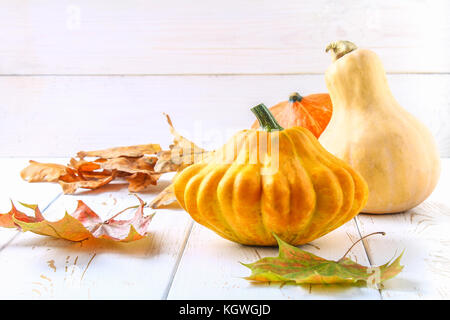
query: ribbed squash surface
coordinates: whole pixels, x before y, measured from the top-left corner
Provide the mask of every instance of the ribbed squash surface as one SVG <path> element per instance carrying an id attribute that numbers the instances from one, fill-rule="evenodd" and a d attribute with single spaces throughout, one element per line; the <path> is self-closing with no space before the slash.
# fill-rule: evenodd
<path id="1" fill-rule="evenodd" d="M 294 127 L 280 131 L 245 130 L 238 133 L 209 159 L 186 168 L 175 179 L 174 188 L 177 199 L 181 206 L 191 215 L 194 220 L 225 238 L 242 244 L 271 246 L 277 243 L 272 234 L 274 233 L 290 244 L 297 245 L 304 244 L 322 236 L 340 226 L 357 215 L 366 203 L 368 195 L 367 185 L 360 175 L 347 164 L 326 151 L 310 131 L 301 127 Z M 262 148 L 263 144 L 271 147 Z M 273 151 L 278 145 L 278 152 Z"/>

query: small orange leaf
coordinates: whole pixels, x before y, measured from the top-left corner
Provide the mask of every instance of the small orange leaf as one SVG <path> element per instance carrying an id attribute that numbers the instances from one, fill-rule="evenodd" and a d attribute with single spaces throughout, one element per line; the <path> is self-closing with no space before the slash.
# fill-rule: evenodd
<path id="1" fill-rule="evenodd" d="M 9 213 L 0 214 L 0 226 L 6 228 L 14 228 L 18 227 L 14 224 L 13 218 L 14 215 L 17 211 L 13 203 L 11 201 L 12 208 Z"/>

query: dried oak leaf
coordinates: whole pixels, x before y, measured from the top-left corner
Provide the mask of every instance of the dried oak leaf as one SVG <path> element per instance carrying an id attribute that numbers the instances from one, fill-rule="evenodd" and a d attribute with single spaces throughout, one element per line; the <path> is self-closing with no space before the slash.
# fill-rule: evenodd
<path id="1" fill-rule="evenodd" d="M 102 168 L 108 170 L 116 170 L 129 173 L 134 173 L 155 174 L 154 168 L 157 161 L 157 157 L 148 157 L 144 156 L 136 158 L 128 157 L 122 157 L 107 159 L 100 159 L 96 160 L 96 164 L 97 164 Z"/>
<path id="2" fill-rule="evenodd" d="M 128 190 L 131 192 L 137 192 L 145 190 L 150 185 L 156 185 L 159 178 L 160 178 L 161 174 L 155 173 L 154 169 L 157 159 L 156 157 L 150 157 L 144 156 L 139 158 L 121 157 L 110 159 L 99 159 L 95 161 L 104 169 L 117 170 L 117 172 L 129 182 Z"/>
<path id="3" fill-rule="evenodd" d="M 100 164 L 91 161 L 87 161 L 83 159 L 77 160 L 73 158 L 71 158 L 69 164 L 70 167 L 78 171 L 85 171 L 89 172 L 97 170 L 101 168 Z"/>
<path id="4" fill-rule="evenodd" d="M 11 228 L 17 228 L 24 232 L 29 231 L 37 234 L 55 237 L 73 241 L 81 241 L 93 238 L 110 240 L 124 242 L 129 242 L 141 239 L 147 235 L 148 226 L 153 216 L 153 215 L 143 216 L 144 202 L 138 197 L 140 203 L 133 218 L 126 220 L 116 220 L 115 218 L 126 210 L 121 211 L 113 217 L 103 222 L 98 215 L 93 211 L 83 202 L 79 199 L 77 209 L 70 215 L 66 212 L 64 217 L 60 220 L 54 222 L 46 220 L 42 215 L 37 205 L 21 204 L 34 211 L 34 216 L 29 216 L 17 210 L 13 203 L 11 211 L 5 214 L 0 214 L 0 227 Z"/>
<path id="5" fill-rule="evenodd" d="M 139 172 L 136 173 L 130 176 L 126 177 L 126 179 L 129 183 L 128 190 L 131 192 L 139 192 L 144 190 L 150 185 L 156 185 L 158 179 L 160 175 L 151 175 Z"/>
<path id="6" fill-rule="evenodd" d="M 204 160 L 209 153 L 205 151 L 201 153 L 190 153 L 184 149 L 178 148 L 171 145 L 169 150 L 160 152 L 158 155 L 158 160 L 155 166 L 155 171 L 160 173 L 164 173 L 180 171 L 190 165 L 197 162 Z"/>
<path id="7" fill-rule="evenodd" d="M 64 194 L 71 194 L 75 193 L 77 189 L 81 188 L 92 189 L 96 189 L 109 183 L 116 178 L 116 171 L 114 171 L 108 176 L 92 180 L 80 180 L 68 181 L 60 180 L 59 183 L 63 190 Z"/>
<path id="8" fill-rule="evenodd" d="M 174 136 L 174 143 L 169 146 L 170 150 L 161 151 L 157 154 L 158 160 L 154 168 L 156 172 L 164 173 L 178 171 L 194 163 L 202 160 L 208 156 L 209 152 L 199 147 L 189 140 L 180 135 L 174 128 L 171 120 L 169 116 L 165 114 L 169 125 L 171 134 Z"/>
<path id="9" fill-rule="evenodd" d="M 87 161 L 83 159 L 77 160 L 71 157 L 70 161 L 69 166 L 75 170 L 78 176 L 72 180 L 60 179 L 64 182 L 71 182 L 83 180 L 103 179 L 103 180 L 113 175 L 113 171 L 116 178 L 120 173 L 117 171 L 111 170 L 107 170 L 103 169 L 102 171 L 98 171 L 98 169 L 102 169 L 102 167 L 98 162 Z M 105 159 L 98 159 L 101 160 L 108 161 Z M 103 185 L 105 184 L 100 184 Z"/>
<path id="10" fill-rule="evenodd" d="M 101 168 L 101 166 L 93 162 L 71 159 L 69 166 L 65 166 L 60 164 L 48 163 L 41 163 L 31 160 L 29 161 L 29 165 L 21 171 L 21 177 L 28 182 L 58 182 L 61 186 L 64 193 L 68 194 L 73 193 L 79 188 L 95 189 L 107 184 L 115 178 L 116 174 L 114 171 L 102 170 L 104 171 L 93 171 Z"/>
<path id="11" fill-rule="evenodd" d="M 171 184 L 167 187 L 154 198 L 149 205 L 150 208 L 156 209 L 160 208 L 165 207 L 177 201 L 174 192 L 173 188 L 173 184 Z"/>
<path id="12" fill-rule="evenodd" d="M 77 152 L 80 159 L 71 158 L 70 163 L 66 166 L 58 164 L 40 163 L 30 160 L 30 165 L 21 172 L 22 178 L 30 182 L 59 182 L 65 194 L 73 194 L 78 188 L 96 189 L 105 185 L 117 178 L 125 178 L 129 183 L 129 192 L 140 192 L 150 185 L 156 184 L 162 173 L 179 171 L 195 162 L 203 160 L 209 153 L 182 136 L 174 129 L 170 117 L 166 115 L 171 133 L 174 137 L 174 143 L 170 146 L 170 150 L 162 151 L 159 144 L 151 144 L 117 147 L 101 150 Z M 167 193 L 160 196 L 164 203 L 174 202 L 176 197 Z M 97 157 L 97 159 L 90 161 L 85 160 L 84 157 Z"/>
<path id="13" fill-rule="evenodd" d="M 102 150 L 88 151 L 81 151 L 77 153 L 77 156 L 82 159 L 86 157 L 98 157 L 108 159 L 120 157 L 124 156 L 125 157 L 140 157 L 146 154 L 155 154 L 161 151 L 161 148 L 159 144 L 147 144 L 143 145 L 136 145 L 132 146 L 116 147 Z"/>
<path id="14" fill-rule="evenodd" d="M 22 170 L 20 174 L 23 179 L 29 182 L 56 182 L 63 176 L 69 174 L 73 175 L 73 170 L 63 165 L 50 163 L 42 163 L 30 160 L 28 166 Z"/>
<path id="15" fill-rule="evenodd" d="M 253 273 L 245 279 L 261 282 L 287 282 L 299 284 L 354 284 L 364 282 L 368 285 L 376 285 L 397 275 L 404 268 L 399 264 L 403 253 L 393 261 L 378 267 L 372 268 L 362 266 L 348 258 L 343 258 L 338 261 L 332 261 L 324 259 L 313 254 L 290 245 L 274 235 L 278 242 L 279 249 L 279 253 L 278 257 L 269 257 L 263 258 L 253 263 L 243 265 L 249 268 Z"/>

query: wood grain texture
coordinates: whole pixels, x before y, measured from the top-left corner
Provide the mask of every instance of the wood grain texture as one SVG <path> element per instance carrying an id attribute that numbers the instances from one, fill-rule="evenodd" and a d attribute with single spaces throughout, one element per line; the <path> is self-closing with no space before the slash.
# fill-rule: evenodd
<path id="1" fill-rule="evenodd" d="M 68 157 L 81 150 L 94 150 L 115 146 L 150 143 L 159 143 L 166 147 L 172 141 L 163 112 L 170 114 L 177 130 L 199 144 L 210 149 L 219 147 L 237 131 L 249 127 L 254 120 L 249 108 L 262 102 L 269 106 L 286 99 L 291 92 L 298 91 L 304 95 L 326 91 L 323 75 L 290 75 L 286 76 L 110 76 L 101 77 L 81 76 L 58 76 L 0 77 L 0 138 L 0 156 L 9 157 L 13 156 L 38 157 L 47 156 Z M 450 75 L 389 75 L 388 79 L 394 95 L 401 104 L 430 128 L 436 139 L 443 157 L 450 157 L 450 128 L 447 124 L 450 114 Z"/>
<path id="2" fill-rule="evenodd" d="M 261 102 L 269 106 L 287 98 L 292 91 L 308 94 L 326 91 L 323 73 L 331 62 L 324 49 L 328 41 L 347 39 L 377 52 L 384 63 L 392 90 L 399 103 L 426 124 L 435 136 L 442 156 L 450 157 L 450 129 L 447 122 L 450 117 L 450 19 L 450 2 L 446 0 L 319 1 L 240 1 L 212 2 L 204 0 L 130 1 L 47 0 L 43 1 L 1 1 L 0 7 L 0 157 L 26 157 L 0 160 L 0 213 L 10 210 L 9 199 L 49 206 L 44 215 L 54 219 L 75 207 L 76 199 L 82 199 L 105 218 L 136 201 L 122 184 L 114 184 L 101 191 L 82 192 L 72 196 L 60 196 L 60 186 L 52 184 L 30 184 L 20 180 L 19 171 L 32 159 L 65 163 L 66 159 L 44 159 L 39 157 L 67 157 L 79 151 L 131 144 L 161 143 L 165 148 L 172 140 L 162 112 L 170 114 L 178 131 L 208 149 L 216 148 L 237 131 L 250 126 L 254 119 L 249 108 Z M 388 232 L 385 238 L 371 238 L 356 246 L 350 256 L 365 265 L 379 265 L 403 249 L 405 269 L 398 277 L 387 282 L 382 290 L 312 286 L 253 285 L 242 279 L 249 271 L 237 262 L 250 262 L 264 256 L 276 255 L 277 249 L 240 246 L 222 239 L 210 231 L 196 224 L 182 210 L 159 210 L 150 226 L 151 237 L 131 244 L 76 243 L 5 229 L 0 229 L 0 299 L 23 298 L 51 298 L 244 299 L 358 299 L 403 299 L 450 298 L 449 249 L 450 205 L 448 201 L 450 162 L 444 159 L 442 176 L 437 189 L 425 203 L 403 214 L 381 216 L 363 215 L 304 248 L 325 257 L 337 259 L 347 247 L 361 236 L 376 231 Z M 149 202 L 159 189 L 152 189 L 140 195 Z"/>
<path id="3" fill-rule="evenodd" d="M 257 299 L 355 299 L 380 299 L 379 291 L 370 288 L 332 285 L 287 285 L 281 286 L 280 283 L 265 284 L 249 282 L 243 278 L 250 275 L 250 270 L 238 262 L 250 263 L 267 256 L 277 256 L 278 248 L 247 246 L 240 245 L 221 238 L 216 234 L 199 224 L 195 224 L 169 292 L 168 299 L 184 299 L 188 297 L 192 299 Z M 340 228 L 321 238 L 301 247 L 303 249 L 328 259 L 338 260 L 354 242 L 359 239 L 359 233 L 353 220 Z M 362 244 L 354 247 L 349 257 L 364 265 L 369 265 Z"/>
<path id="4" fill-rule="evenodd" d="M 328 0 L 308 1 L 285 0 L 281 1 L 218 1 L 197 0 L 187 3 L 181 0 L 157 1 L 132 0 L 128 1 L 51 0 L 35 2 L 23 1 L 3 1 L 0 6 L 0 74 L 200 74 L 323 73 L 330 61 L 324 50 L 328 42 L 343 39 L 352 40 L 360 46 L 374 49 L 380 54 L 388 72 L 450 72 L 449 21 L 450 3 L 446 0 L 355 1 L 351 0 L 337 1 Z"/>
<path id="5" fill-rule="evenodd" d="M 386 283 L 382 292 L 383 299 L 450 299 L 450 263 L 449 236 L 448 231 L 450 227 L 450 207 L 448 197 L 448 191 L 450 187 L 450 159 L 444 159 L 442 165 L 442 171 L 439 183 L 432 195 L 424 202 L 418 206 L 403 213 L 387 215 L 374 215 L 360 214 L 357 218 L 358 225 L 362 233 L 368 233 L 376 231 L 383 231 L 387 234 L 385 239 L 365 239 L 365 244 L 370 262 L 375 265 L 382 263 L 388 255 L 393 257 L 395 253 L 399 254 L 403 249 L 405 253 L 401 263 L 406 267 L 399 276 Z"/>
<path id="6" fill-rule="evenodd" d="M 396 278 L 386 281 L 381 291 L 361 287 L 269 285 L 252 284 L 243 279 L 250 272 L 238 262 L 251 262 L 266 256 L 275 256 L 278 249 L 243 246 L 225 240 L 196 223 L 191 232 L 192 220 L 181 210 L 159 210 L 150 226 L 150 237 L 130 244 L 85 241 L 78 243 L 28 233 L 19 233 L 5 229 L 0 229 L 0 280 L 2 284 L 0 298 L 59 299 L 95 298 L 204 299 L 417 299 L 446 298 L 450 297 L 448 235 L 450 211 L 448 192 L 450 177 L 450 159 L 443 159 L 441 179 L 435 191 L 423 204 L 403 214 L 387 215 L 371 215 L 363 214 L 341 227 L 302 248 L 329 259 L 339 259 L 348 247 L 362 236 L 375 231 L 386 231 L 386 237 L 374 236 L 357 245 L 350 253 L 351 258 L 364 265 L 378 266 L 405 249 L 402 263 L 406 267 Z M 49 206 L 44 215 L 51 219 L 59 219 L 66 208 L 70 213 L 75 207 L 77 199 L 81 199 L 105 218 L 137 201 L 128 193 L 124 184 L 114 184 L 97 191 L 80 192 L 73 196 L 61 196 Z M 60 186 L 51 184 L 23 184 L 18 176 L 19 169 L 26 163 L 23 159 L 0 159 L 0 168 L 3 178 L 0 184 L 3 196 L 2 203 L 7 204 L 7 196 L 14 197 L 19 196 L 29 202 L 42 203 L 51 198 L 51 190 Z M 144 200 L 149 201 L 169 182 L 163 180 L 160 185 L 140 194 Z M 42 161 L 65 162 L 61 159 L 38 159 Z M 14 273 L 21 277 L 10 277 Z"/>

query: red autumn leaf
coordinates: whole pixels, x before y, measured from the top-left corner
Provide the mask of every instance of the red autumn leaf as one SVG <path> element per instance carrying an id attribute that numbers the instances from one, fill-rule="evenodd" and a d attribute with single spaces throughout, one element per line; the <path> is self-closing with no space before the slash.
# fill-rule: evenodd
<path id="1" fill-rule="evenodd" d="M 29 216 L 16 209 L 13 203 L 10 213 L 0 214 L 0 227 L 11 228 L 17 228 L 22 231 L 30 231 L 37 234 L 51 236 L 72 241 L 80 241 L 92 238 L 113 240 L 114 241 L 129 242 L 141 239 L 146 236 L 148 227 L 153 215 L 143 216 L 143 210 L 145 203 L 137 196 L 140 203 L 135 214 L 131 219 L 125 220 L 118 220 L 115 218 L 129 208 L 125 209 L 106 221 L 103 220 L 81 200 L 78 201 L 78 205 L 75 211 L 70 215 L 66 212 L 63 218 L 54 222 L 46 220 L 42 215 L 37 205 L 20 204 L 34 211 L 34 216 Z"/>

